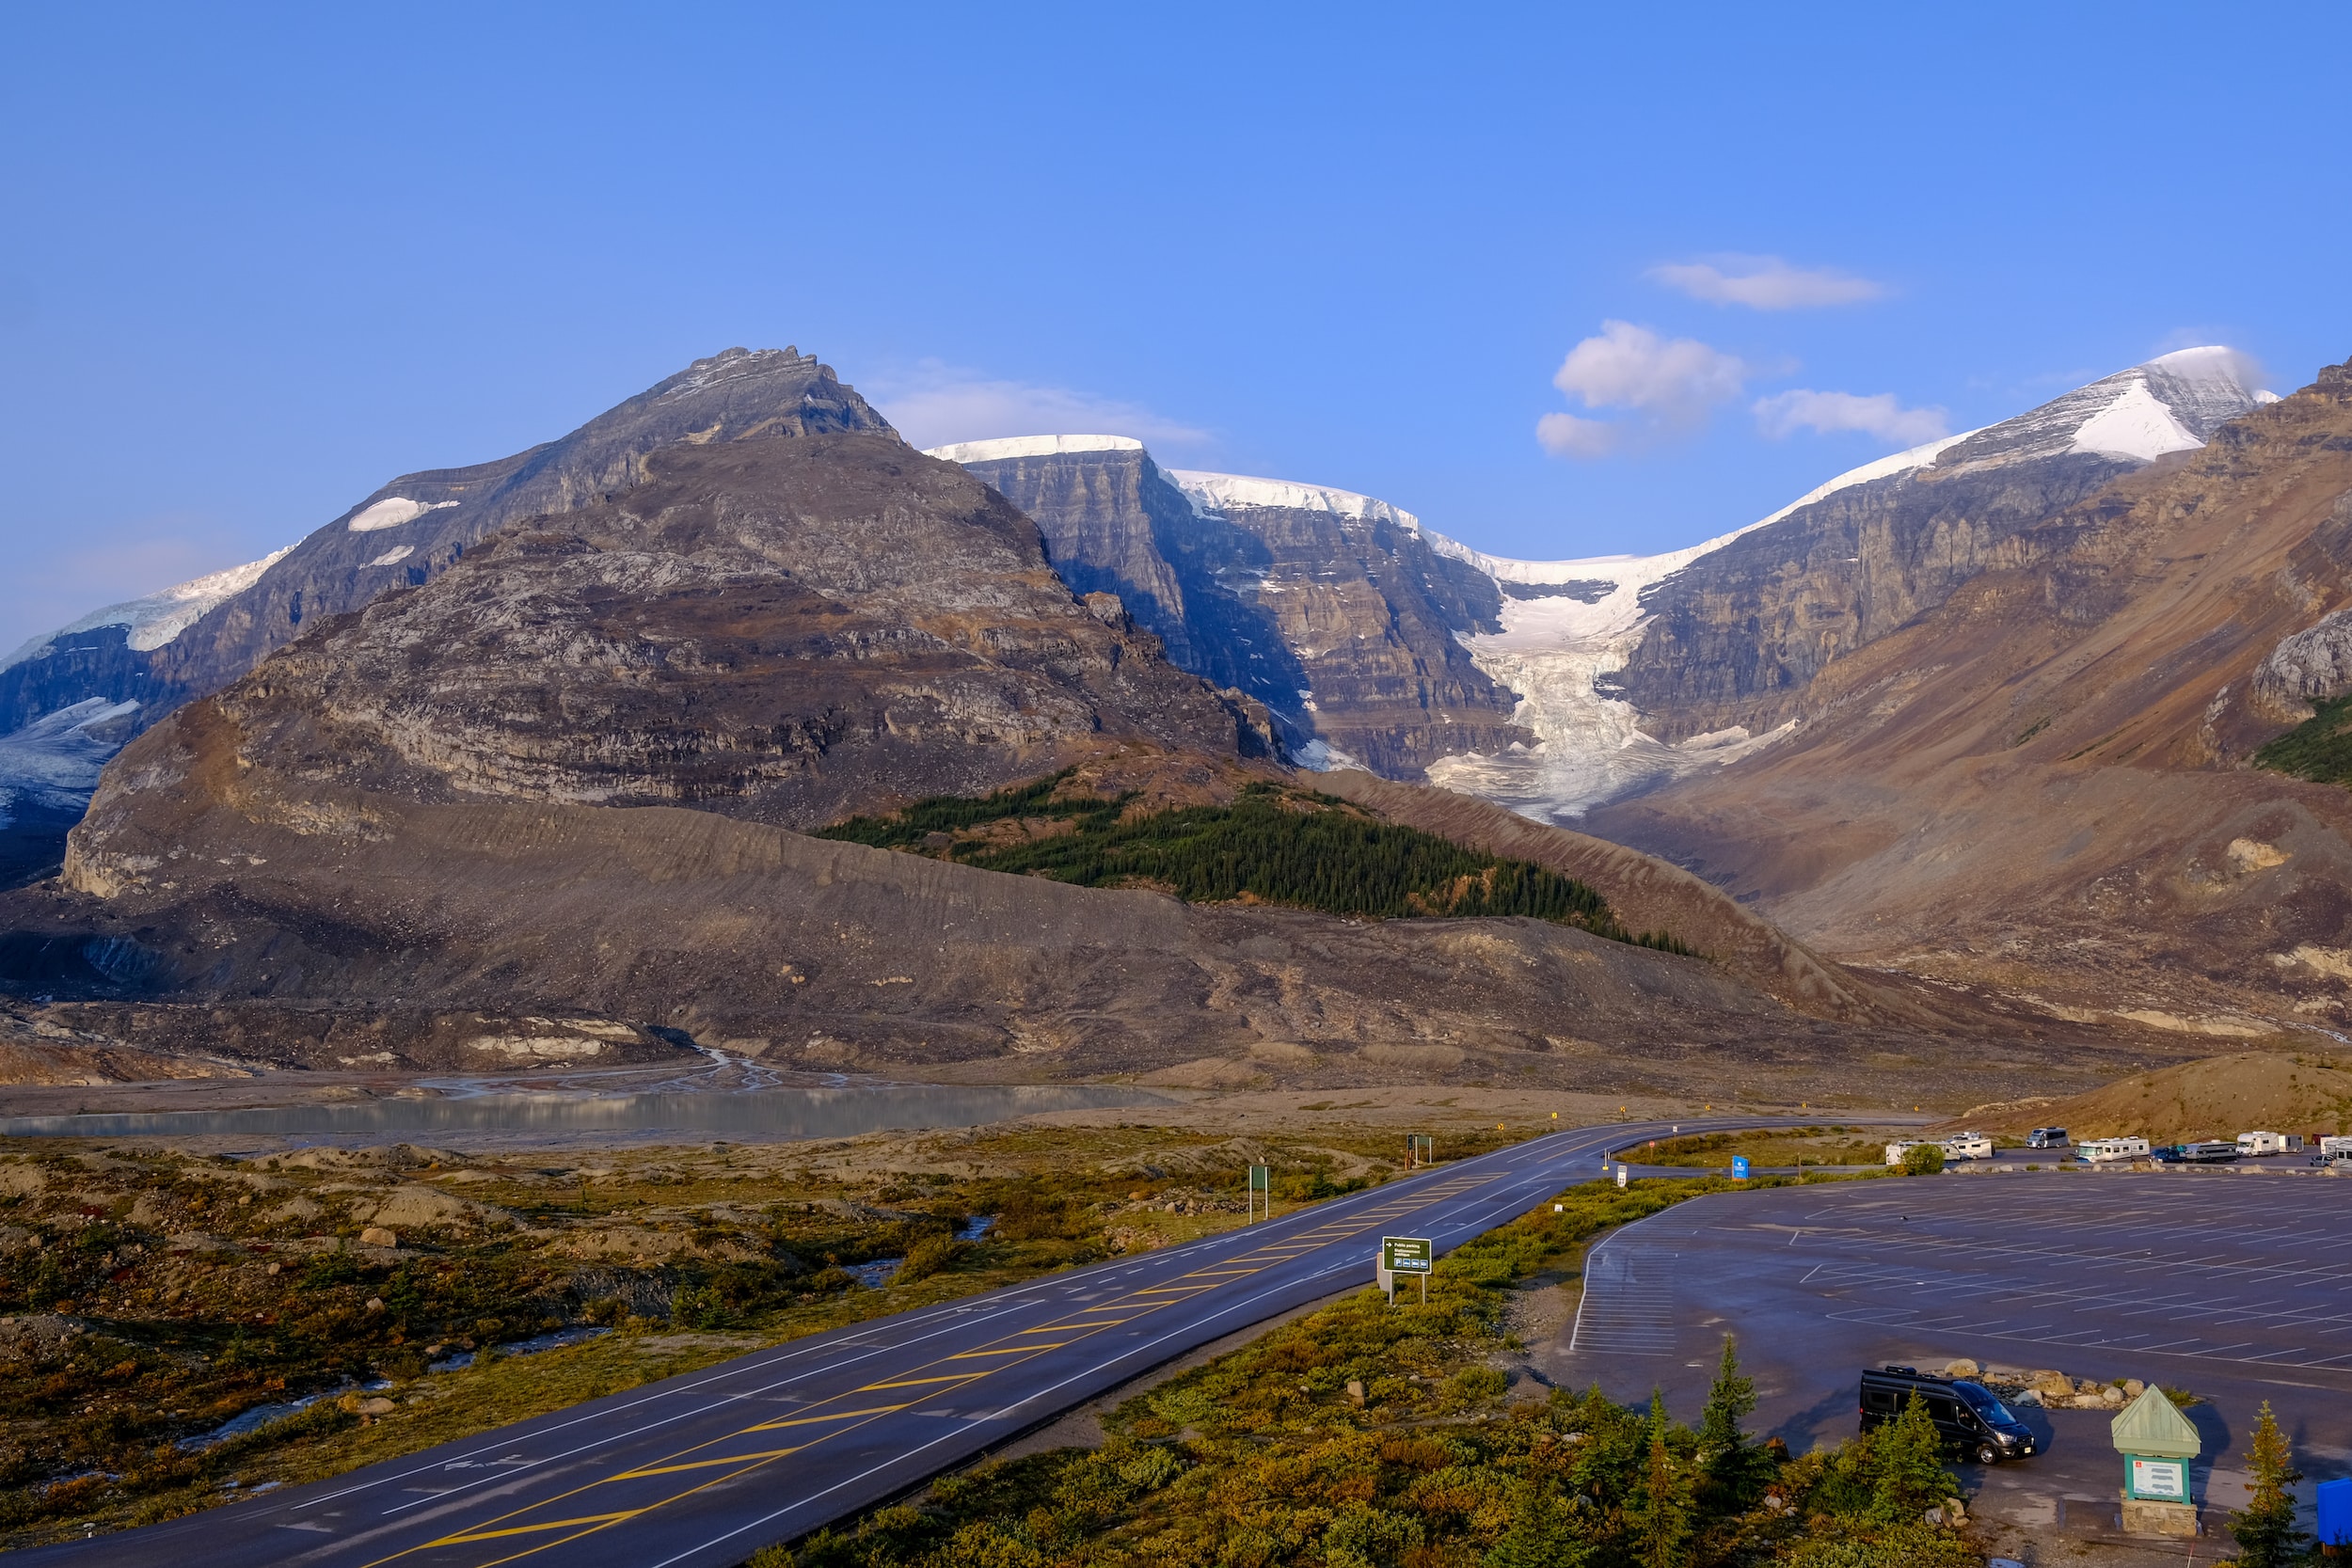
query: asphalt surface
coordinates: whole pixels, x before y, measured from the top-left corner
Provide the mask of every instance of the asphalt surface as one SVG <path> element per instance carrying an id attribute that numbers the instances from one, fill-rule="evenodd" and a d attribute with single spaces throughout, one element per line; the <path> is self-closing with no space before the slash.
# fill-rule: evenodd
<path id="1" fill-rule="evenodd" d="M 2352 1472 L 2352 1179 L 2241 1167 L 2149 1172 L 1982 1173 L 1788 1188 L 1700 1197 L 1613 1233 L 1590 1255 L 1579 1314 L 1537 1363 L 1555 1382 L 1596 1382 L 1615 1397 L 1642 1401 L 1658 1385 L 1677 1415 L 1694 1420 L 1727 1332 L 1735 1334 L 1761 1397 L 1756 1425 L 1800 1450 L 1853 1435 L 1858 1371 L 1887 1361 L 1936 1368 L 1957 1357 L 2099 1380 L 2131 1376 L 2189 1389 L 2208 1402 L 2188 1410 L 2206 1444 L 2191 1481 L 2199 1503 L 2233 1509 L 2245 1501 L 2243 1449 L 2261 1402 L 2270 1401 L 2312 1483 Z M 1978 1489 L 1978 1512 L 2034 1537 L 2113 1538 L 2121 1464 L 2109 1442 L 2107 1413 L 2020 1409 L 2047 1445 L 2035 1458 L 1963 1474 Z"/>
<path id="2" fill-rule="evenodd" d="M 1549 1199 L 1565 1186 L 1600 1175 L 1607 1150 L 1666 1130 L 1639 1123 L 1562 1132 L 1192 1243 L 786 1343 L 710 1368 L 339 1477 L 100 1539 L 14 1553 L 12 1562 L 245 1568 L 262 1562 L 307 1568 L 485 1568 L 535 1558 L 565 1568 L 728 1568 L 763 1547 L 854 1514 L 1187 1351 L 1372 1276 L 1381 1235 L 1428 1236 L 1441 1253 Z M 1757 1125 L 1752 1117 L 1680 1122 L 1685 1132 Z"/>

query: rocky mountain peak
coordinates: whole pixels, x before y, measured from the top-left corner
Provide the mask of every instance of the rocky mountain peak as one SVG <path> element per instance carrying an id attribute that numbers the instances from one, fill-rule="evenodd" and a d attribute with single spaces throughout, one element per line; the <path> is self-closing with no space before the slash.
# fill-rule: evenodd
<path id="1" fill-rule="evenodd" d="M 1944 448 L 1921 476 L 1931 481 L 1979 469 L 2081 454 L 2136 463 L 2202 446 L 2222 424 L 2274 398 L 2253 386 L 2254 369 L 2246 356 L 2227 346 L 2208 345 L 2170 353 L 2081 387 L 2015 418 L 1972 433 Z"/>

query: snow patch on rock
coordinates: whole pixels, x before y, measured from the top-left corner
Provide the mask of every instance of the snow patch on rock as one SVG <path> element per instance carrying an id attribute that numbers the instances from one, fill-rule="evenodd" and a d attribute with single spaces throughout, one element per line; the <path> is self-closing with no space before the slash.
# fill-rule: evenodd
<path id="1" fill-rule="evenodd" d="M 414 546 L 403 545 L 392 548 L 367 562 L 367 566 L 375 567 L 385 566 L 398 563 L 414 553 Z"/>
<path id="2" fill-rule="evenodd" d="M 83 811 L 105 763 L 128 740 L 141 705 L 135 702 L 112 703 L 94 697 L 51 713 L 0 738 L 0 829 L 12 825 L 20 806 L 40 806 L 54 811 Z"/>
<path id="3" fill-rule="evenodd" d="M 923 450 L 925 455 L 961 464 L 966 464 L 1063 454 L 1115 451 L 1141 451 L 1144 443 L 1135 438 L 1110 435 L 1075 434 L 1030 436 L 952 443 Z"/>
<path id="4" fill-rule="evenodd" d="M 402 497 L 391 497 L 371 503 L 351 516 L 346 526 L 350 532 L 378 531 L 401 526 L 433 511 L 453 507 L 460 504 L 454 500 L 427 503 Z"/>
<path id="5" fill-rule="evenodd" d="M 1272 479 L 1194 470 L 1163 470 L 1200 512 L 1218 515 L 1232 508 L 1276 508 L 1332 514 L 1353 520 L 1386 521 L 1420 533 L 1422 526 L 1418 516 L 1388 502 L 1352 491 Z"/>

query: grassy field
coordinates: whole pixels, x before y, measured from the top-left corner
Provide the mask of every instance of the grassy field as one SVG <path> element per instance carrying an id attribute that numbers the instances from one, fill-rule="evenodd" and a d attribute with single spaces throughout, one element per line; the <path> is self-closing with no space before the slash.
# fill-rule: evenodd
<path id="1" fill-rule="evenodd" d="M 1882 1165 L 1884 1147 L 1894 1134 L 1863 1127 L 1826 1125 L 1818 1127 L 1733 1133 L 1712 1133 L 1660 1140 L 1653 1146 L 1630 1150 L 1630 1158 L 1641 1164 L 1703 1168 L 1727 1167 L 1735 1156 L 1745 1155 L 1756 1167 L 1772 1167 L 1821 1164 Z"/>
<path id="2" fill-rule="evenodd" d="M 409 1146 L 235 1160 L 43 1139 L 0 1146 L 0 1547 L 169 1517 L 266 1485 L 310 1480 L 714 1362 L 751 1348 L 1241 1224 L 1243 1170 L 1253 1162 L 1275 1166 L 1277 1206 L 1305 1203 L 1389 1178 L 1401 1139 L 1337 1119 L 1309 1139 L 1264 1142 L 1141 1127 L 1036 1127 L 790 1144 L 474 1159 Z M 258 1408 L 311 1401 L 256 1432 L 199 1448 L 182 1447 Z M 519 1354 L 507 1352 L 551 1333 L 606 1330 L 589 1342 Z M 1486 1134 L 1447 1140 L 1457 1158 L 1500 1141 Z M 878 1285 L 852 1271 L 895 1259 L 898 1267 Z"/>

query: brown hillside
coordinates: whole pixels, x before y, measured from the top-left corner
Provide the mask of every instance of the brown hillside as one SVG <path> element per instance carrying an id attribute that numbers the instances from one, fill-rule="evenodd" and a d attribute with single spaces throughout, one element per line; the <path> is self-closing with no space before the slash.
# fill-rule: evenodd
<path id="1" fill-rule="evenodd" d="M 2254 692 L 2254 672 L 2280 641 L 2352 600 L 2352 371 L 2338 366 L 2303 391 L 2227 424 L 2207 447 L 2121 481 L 2019 546 L 2040 563 L 1979 575 L 1934 612 L 1829 665 L 1815 683 L 1798 736 L 1742 762 L 1594 814 L 1596 831 L 1678 861 L 1757 907 L 1814 949 L 1840 959 L 2002 988 L 2068 1017 L 2107 1020 L 2182 1037 L 2258 1037 L 2343 1019 L 2352 995 L 2352 794 L 2251 769 L 2250 752 L 2295 719 Z"/>
<path id="2" fill-rule="evenodd" d="M 2244 1131 L 2352 1133 L 2352 1062 L 2248 1052 L 2185 1063 L 2137 1074 L 2074 1097 L 2000 1110 L 1990 1119 L 1979 1117 L 1970 1124 L 1999 1132 L 2019 1132 L 2042 1125 L 2065 1126 L 2074 1137 L 2141 1136 L 2162 1143 L 2233 1137 Z"/>

